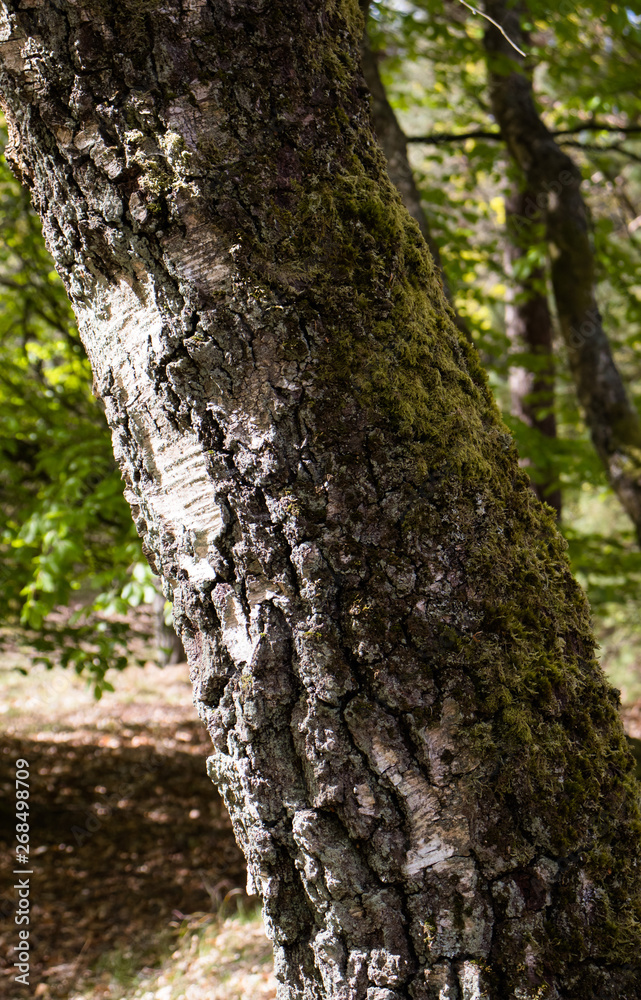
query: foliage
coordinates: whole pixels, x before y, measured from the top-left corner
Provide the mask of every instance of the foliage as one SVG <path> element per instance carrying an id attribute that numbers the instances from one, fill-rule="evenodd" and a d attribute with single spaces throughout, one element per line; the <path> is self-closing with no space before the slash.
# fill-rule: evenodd
<path id="1" fill-rule="evenodd" d="M 28 198 L 2 162 L 0 169 L 0 473 L 0 602 L 4 610 L 0 642 L 28 643 L 34 653 L 34 661 L 51 666 L 55 660 L 87 673 L 98 695 L 110 686 L 104 677 L 108 667 L 125 667 L 131 628 L 121 617 L 144 594 L 149 598 L 150 580 L 122 491 L 123 486 L 113 458 L 110 438 L 99 403 L 91 395 L 91 374 L 65 292 L 44 245 L 38 220 L 29 205 Z"/>

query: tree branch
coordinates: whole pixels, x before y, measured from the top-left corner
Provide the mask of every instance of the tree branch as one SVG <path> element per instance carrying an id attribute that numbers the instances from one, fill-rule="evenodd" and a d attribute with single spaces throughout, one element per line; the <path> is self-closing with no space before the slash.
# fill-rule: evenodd
<path id="1" fill-rule="evenodd" d="M 629 150 L 625 149 L 618 144 L 613 144 L 606 146 L 600 146 L 596 144 L 585 144 L 574 141 L 561 141 L 559 145 L 583 150 L 587 152 L 606 153 L 617 153 L 626 157 L 634 162 L 641 163 L 641 156 Z"/>
<path id="2" fill-rule="evenodd" d="M 405 142 L 415 144 L 439 145 L 451 142 L 465 141 L 469 139 L 483 139 L 491 141 L 504 141 L 503 133 L 499 130 L 478 129 L 460 133 L 435 133 L 419 136 L 405 136 Z M 616 133 L 623 133 L 627 135 L 641 134 L 641 126 L 631 126 L 621 127 L 608 125 L 601 123 L 591 123 L 578 125 L 569 129 L 549 130 L 549 134 L 554 137 L 579 134 L 586 131 L 596 132 L 601 131 Z M 578 143 L 576 145 L 581 148 L 589 148 Z M 596 147 L 607 150 L 614 147 Z"/>
<path id="3" fill-rule="evenodd" d="M 460 0 L 458 1 L 473 13 L 485 19 L 491 24 L 502 34 L 504 38 L 516 52 L 525 57 L 526 53 L 521 49 L 505 31 L 501 25 L 494 20 L 487 14 L 479 10 L 467 2 L 467 0 Z"/>

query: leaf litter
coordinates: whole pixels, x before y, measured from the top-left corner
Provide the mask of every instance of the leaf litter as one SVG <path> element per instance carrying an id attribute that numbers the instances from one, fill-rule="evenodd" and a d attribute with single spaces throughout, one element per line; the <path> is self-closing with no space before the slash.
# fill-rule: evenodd
<path id="1" fill-rule="evenodd" d="M 150 664 L 143 668 L 130 668 L 117 679 L 116 692 L 95 703 L 78 678 L 60 671 L 34 671 L 26 678 L 4 668 L 0 675 L 0 706 L 5 722 L 0 759 L 0 858 L 3 873 L 2 898 L 12 900 L 15 841 L 15 761 L 22 757 L 30 763 L 31 932 L 30 994 L 54 1000 L 223 1000 L 271 1000 L 275 995 L 271 953 L 257 909 L 258 901 L 245 896 L 245 860 L 236 844 L 226 811 L 204 768 L 210 744 L 203 726 L 195 717 L 186 665 L 162 668 Z M 12 914 L 0 924 L 0 999 L 13 1000 L 25 989 L 14 982 L 12 948 L 19 938 Z"/>

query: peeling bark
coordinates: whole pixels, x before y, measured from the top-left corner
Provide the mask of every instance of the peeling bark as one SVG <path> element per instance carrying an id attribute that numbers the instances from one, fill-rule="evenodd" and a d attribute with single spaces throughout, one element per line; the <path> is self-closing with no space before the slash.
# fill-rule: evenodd
<path id="1" fill-rule="evenodd" d="M 552 318 L 548 303 L 544 268 L 536 267 L 524 279 L 514 277 L 514 265 L 523 258 L 532 242 L 535 219 L 528 219 L 526 212 L 533 202 L 530 191 L 516 189 L 506 201 L 506 228 L 508 236 L 506 252 L 508 270 L 512 272 L 509 300 L 506 304 L 506 331 L 513 353 L 527 353 L 530 357 L 529 367 L 518 365 L 510 367 L 509 384 L 513 414 L 546 438 L 556 439 L 555 394 L 555 368 Z M 532 484 L 536 495 L 552 507 L 560 520 L 562 500 L 561 491 L 555 484 L 557 479 L 552 469 L 539 466 Z"/>
<path id="2" fill-rule="evenodd" d="M 619 500 L 632 521 L 641 542 L 641 421 L 634 405 L 628 397 L 614 360 L 595 297 L 595 263 L 590 237 L 588 212 L 580 191 L 581 172 L 571 158 L 561 150 L 538 114 L 529 77 L 523 68 L 523 62 L 504 35 L 490 24 L 485 32 L 492 109 L 510 154 L 525 176 L 530 195 L 524 214 L 530 219 L 543 212 L 552 253 L 551 276 L 557 312 L 579 401 L 596 450 Z M 523 44 L 520 14 L 524 5 L 512 8 L 503 0 L 486 0 L 484 11 L 504 28 L 507 35 L 519 45 Z"/>
<path id="3" fill-rule="evenodd" d="M 473 350 L 456 331 L 424 241 L 400 203 L 370 130 L 367 95 L 358 66 L 362 21 L 352 4 L 225 2 L 212 0 L 1 0 L 0 91 L 10 125 L 13 163 L 31 189 L 50 248 L 68 288 L 105 406 L 132 510 L 152 565 L 164 580 L 190 662 L 196 704 L 213 740 L 209 769 L 224 796 L 273 940 L 282 997 L 310 1000 L 503 1000 L 507 997 L 622 1000 L 641 996 L 638 794 L 615 700 L 595 661 L 586 601 L 572 578 L 551 514 L 532 496 Z"/>

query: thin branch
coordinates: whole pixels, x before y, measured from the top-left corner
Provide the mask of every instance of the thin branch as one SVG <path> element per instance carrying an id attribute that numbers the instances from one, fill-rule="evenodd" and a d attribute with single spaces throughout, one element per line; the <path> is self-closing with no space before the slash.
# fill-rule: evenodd
<path id="1" fill-rule="evenodd" d="M 516 45 L 514 41 L 509 37 L 499 23 L 494 20 L 488 15 L 474 7 L 465 0 L 460 0 L 458 1 L 475 14 L 485 19 L 497 28 L 503 36 L 508 42 L 521 56 L 526 57 L 526 53 Z"/>
<path id="2" fill-rule="evenodd" d="M 502 138 L 500 131 L 496 130 L 491 131 L 479 130 L 463 133 L 435 133 L 431 135 L 423 136 L 409 136 L 405 138 L 408 143 L 419 143 L 433 145 L 437 145 L 451 142 L 464 141 L 468 139 L 488 139 L 501 142 Z"/>
<path id="3" fill-rule="evenodd" d="M 577 134 L 583 131 L 598 131 L 617 132 L 629 134 L 641 133 L 641 125 L 631 126 L 622 126 L 612 125 L 593 121 L 590 123 L 584 123 L 565 129 L 552 132 L 553 135 L 566 135 Z"/>
<path id="4" fill-rule="evenodd" d="M 468 139 L 485 139 L 493 141 L 502 141 L 502 136 L 500 130 L 484 130 L 480 129 L 461 133 L 435 133 L 423 136 L 409 136 L 405 138 L 408 143 L 418 143 L 432 145 L 437 145 L 451 142 L 464 141 Z M 601 131 L 628 134 L 641 134 L 641 126 L 616 126 L 593 122 L 579 125 L 567 129 L 551 130 L 550 135 L 557 137 L 578 134 L 585 131 Z M 607 151 L 607 147 L 601 147 Z M 590 148 L 586 146 L 582 148 Z"/>
<path id="5" fill-rule="evenodd" d="M 566 140 L 561 140 L 558 146 L 567 146 L 588 152 L 599 153 L 618 153 L 635 162 L 641 163 L 641 156 L 626 149 L 617 144 L 612 144 L 608 146 L 601 146 L 594 144 L 584 144 L 579 142 Z"/>

